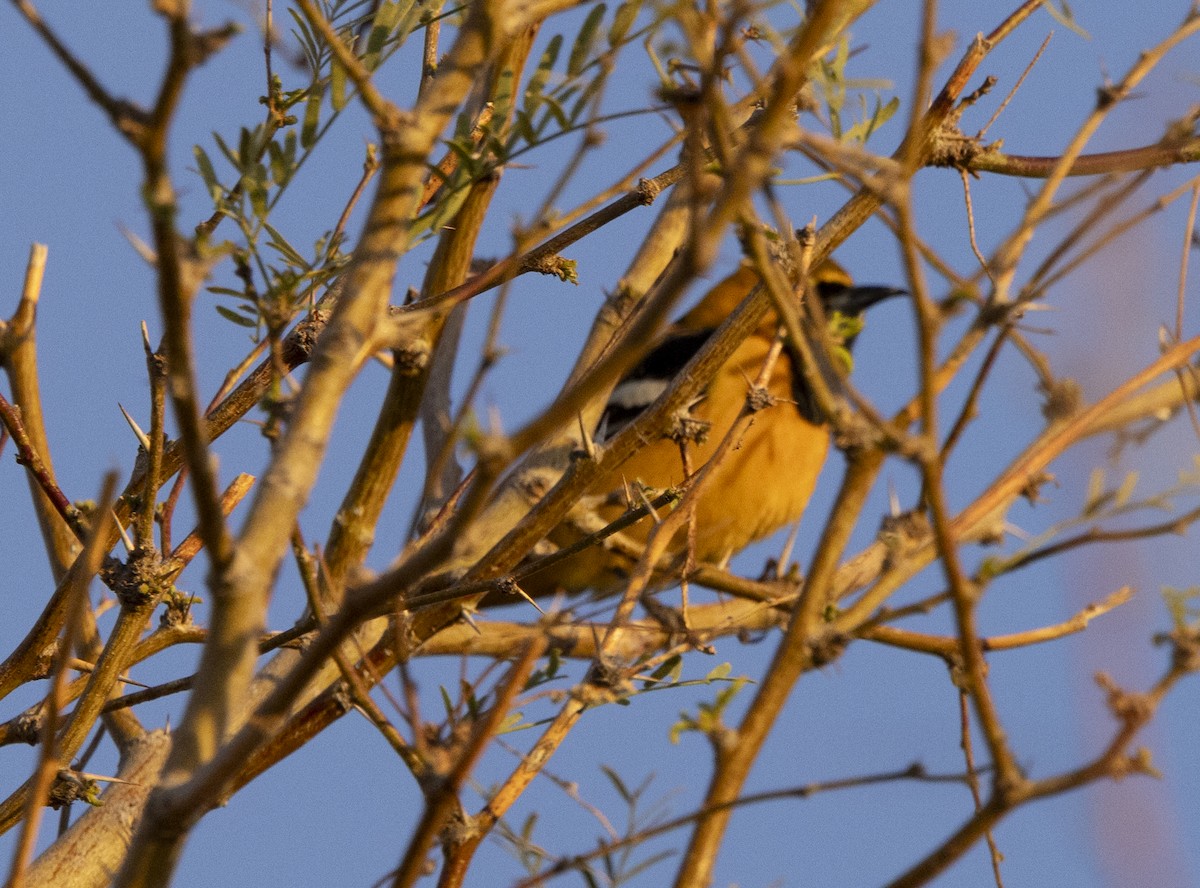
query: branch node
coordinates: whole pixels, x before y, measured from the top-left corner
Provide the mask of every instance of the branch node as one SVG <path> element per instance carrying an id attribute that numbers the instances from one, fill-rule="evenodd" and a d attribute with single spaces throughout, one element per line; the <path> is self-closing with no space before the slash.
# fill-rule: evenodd
<path id="1" fill-rule="evenodd" d="M 662 190 L 662 185 L 652 179 L 642 178 L 638 181 L 637 187 L 635 192 L 641 206 L 648 206 L 654 203 L 658 195 Z"/>
<path id="2" fill-rule="evenodd" d="M 1083 394 L 1079 383 L 1073 379 L 1066 378 L 1061 380 L 1043 381 L 1039 383 L 1039 390 L 1043 396 L 1042 415 L 1049 422 L 1053 423 L 1069 419 L 1077 414 L 1083 408 Z"/>

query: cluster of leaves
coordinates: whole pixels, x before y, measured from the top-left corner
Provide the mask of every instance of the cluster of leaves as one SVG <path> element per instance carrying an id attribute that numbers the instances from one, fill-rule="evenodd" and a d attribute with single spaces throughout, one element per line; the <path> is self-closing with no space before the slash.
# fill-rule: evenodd
<path id="1" fill-rule="evenodd" d="M 893 96 L 885 100 L 882 94 L 892 86 L 889 82 L 845 77 L 846 66 L 851 56 L 850 35 L 844 35 L 838 42 L 832 55 L 820 58 L 813 70 L 812 84 L 819 93 L 821 101 L 816 106 L 827 110 L 829 131 L 837 140 L 865 144 L 869 138 L 891 119 L 900 106 L 899 96 Z M 856 121 L 846 126 L 847 106 L 853 100 L 857 110 Z"/>
<path id="2" fill-rule="evenodd" d="M 286 91 L 279 76 L 272 77 L 269 95 L 260 99 L 268 111 L 265 121 L 252 128 L 241 127 L 235 147 L 219 133 L 212 134 L 216 147 L 233 172 L 232 181 L 224 180 L 202 145 L 194 148 L 197 168 L 218 216 L 232 220 L 239 230 L 240 243 L 224 243 L 219 249 L 232 254 L 242 287 L 209 286 L 211 293 L 233 299 L 234 306 L 216 305 L 216 310 L 229 321 L 248 328 L 276 330 L 288 322 L 317 288 L 328 281 L 345 263 L 340 229 L 329 229 L 320 235 L 307 255 L 269 222 L 270 215 L 318 144 L 353 97 L 353 88 L 327 43 L 313 31 L 295 9 L 289 9 L 294 26 L 292 31 L 311 79 L 305 86 Z M 359 40 L 358 34 L 365 34 L 359 59 L 368 70 L 375 70 L 404 44 L 413 31 L 433 20 L 419 3 L 382 2 L 377 6 L 364 0 L 344 0 L 324 4 L 324 12 L 349 45 Z M 265 283 L 260 290 L 253 282 L 255 275 Z M 302 118 L 291 113 L 303 105 Z M 330 113 L 323 117 L 327 101 Z"/>
<path id="3" fill-rule="evenodd" d="M 599 111 L 618 51 L 656 29 L 654 22 L 633 30 L 641 5 L 633 0 L 618 5 L 606 30 L 602 28 L 608 13 L 607 4 L 600 3 L 591 8 L 564 58 L 565 37 L 559 33 L 550 38 L 522 91 L 519 107 L 516 103 L 518 87 L 510 71 L 497 90 L 490 121 L 476 134 L 473 120 L 459 118 L 455 136 L 446 143 L 455 156 L 456 166 L 441 188 L 441 198 L 416 221 L 413 240 L 431 237 L 453 218 L 465 199 L 470 185 L 487 177 L 530 152 L 571 134 L 588 130 L 603 119 Z M 613 118 L 627 113 L 646 114 L 645 108 L 630 112 L 617 112 Z"/>
<path id="4" fill-rule="evenodd" d="M 297 10 L 291 10 L 293 35 L 310 78 L 306 85 L 285 91 L 278 76 L 273 77 L 270 94 L 260 100 L 269 109 L 264 123 L 240 129 L 236 142 L 214 132 L 214 143 L 233 175 L 222 175 L 203 146 L 193 148 L 198 171 L 219 217 L 231 219 L 240 231 L 239 243 L 223 243 L 218 249 L 233 255 L 239 286 L 213 285 L 208 291 L 233 301 L 215 308 L 225 319 L 258 332 L 280 330 L 345 263 L 340 229 L 323 231 L 308 251 L 297 247 L 269 221 L 271 213 L 323 137 L 354 96 L 354 86 L 322 36 L 312 30 Z M 667 88 L 679 85 L 674 77 L 688 65 L 674 60 L 664 66 L 658 57 L 672 50 L 670 41 L 658 40 L 660 19 L 638 22 L 642 3 L 629 0 L 612 10 L 602 2 L 592 7 L 569 45 L 561 33 L 549 39 L 516 104 L 516 83 L 499 91 L 490 123 L 477 132 L 474 119 L 461 115 L 454 136 L 445 142 L 455 161 L 436 197 L 414 225 L 411 247 L 429 238 L 455 217 L 471 185 L 536 149 L 572 133 L 590 132 L 596 123 L 629 113 L 655 113 L 652 108 L 601 116 L 600 108 L 619 50 L 641 40 Z M 387 1 L 376 5 L 363 0 L 337 0 L 323 4 L 325 14 L 368 72 L 377 70 L 415 34 L 438 18 L 420 3 Z M 851 55 L 847 37 L 819 67 L 815 81 L 828 111 L 830 131 L 839 139 L 864 141 L 895 113 L 899 99 L 884 100 L 876 91 L 887 84 L 846 78 L 844 69 Z M 842 122 L 850 95 L 858 95 L 858 120 L 846 128 Z M 874 107 L 868 105 L 867 90 L 874 93 Z M 512 125 L 501 127 L 511 114 Z"/>
<path id="5" fill-rule="evenodd" d="M 236 146 L 230 144 L 218 133 L 212 134 L 218 149 L 236 175 L 231 184 L 223 182 L 207 152 L 200 145 L 193 148 L 198 171 L 212 200 L 217 216 L 230 219 L 239 229 L 239 243 L 227 241 L 213 249 L 233 255 L 242 287 L 209 286 L 209 292 L 236 300 L 233 308 L 218 304 L 215 309 L 228 320 L 243 327 L 279 329 L 302 307 L 304 298 L 333 275 L 346 261 L 340 250 L 341 237 L 329 229 L 317 239 L 308 257 L 268 220 L 271 213 L 313 148 L 295 131 L 296 118 L 285 113 L 311 94 L 311 87 L 283 92 L 275 79 L 271 97 L 265 101 L 277 115 L 253 128 L 241 127 Z M 255 283 L 255 274 L 265 283 L 261 293 Z"/>
<path id="6" fill-rule="evenodd" d="M 585 856 L 571 861 L 571 868 L 580 875 L 589 888 L 616 888 L 629 883 L 636 877 L 676 853 L 671 850 L 646 853 L 639 837 L 665 822 L 668 814 L 669 797 L 648 798 L 654 777 L 650 775 L 633 787 L 611 767 L 602 766 L 600 770 L 613 788 L 625 809 L 625 826 L 619 832 L 604 814 L 578 798 L 577 786 L 555 779 L 563 790 L 597 820 L 602 831 L 597 852 L 589 856 L 598 863 L 594 864 Z M 535 810 L 523 820 L 518 829 L 501 820 L 497 825 L 496 837 L 531 876 L 537 876 L 552 858 L 550 854 L 534 840 L 534 834 L 541 819 Z"/>
<path id="7" fill-rule="evenodd" d="M 1194 509 L 1182 514 L 1178 511 L 1180 502 L 1200 494 L 1200 456 L 1191 469 L 1179 471 L 1175 485 L 1137 497 L 1140 474 L 1135 471 L 1126 472 L 1115 484 L 1111 484 L 1106 471 L 1098 466 L 1092 472 L 1078 513 L 1048 527 L 1042 532 L 1026 540 L 1013 552 L 1000 556 L 989 556 L 981 560 L 977 573 L 978 580 L 987 581 L 1024 566 L 1038 559 L 1074 546 L 1106 539 L 1116 540 L 1163 534 L 1177 528 L 1182 533 L 1200 516 L 1200 510 Z M 1177 625 L 1182 626 L 1191 622 L 1178 605 L 1180 598 L 1176 590 L 1166 589 L 1163 594 Z M 1140 518 L 1142 525 L 1130 523 Z"/>
<path id="8" fill-rule="evenodd" d="M 510 157 L 523 145 L 532 147 L 543 143 L 556 132 L 550 124 L 558 125 L 557 135 L 576 130 L 585 110 L 600 96 L 610 74 L 616 52 L 624 45 L 643 36 L 655 26 L 649 24 L 631 33 L 640 5 L 635 2 L 625 2 L 618 6 L 606 32 L 604 49 L 597 51 L 600 30 L 607 13 L 607 6 L 601 3 L 593 7 L 574 40 L 562 71 L 555 75 L 565 38 L 557 34 L 549 41 L 525 87 L 522 106 L 515 109 L 513 127 L 504 146 L 504 153 Z"/>
<path id="9" fill-rule="evenodd" d="M 289 10 L 310 83 L 287 91 L 275 76 L 270 95 L 260 100 L 269 109 L 266 121 L 252 128 L 242 127 L 235 145 L 218 133 L 213 134 L 215 145 L 234 175 L 223 178 L 206 149 L 194 147 L 197 168 L 218 215 L 232 220 L 240 231 L 240 243 L 221 247 L 234 255 L 241 287 L 211 286 L 209 292 L 235 300 L 232 306 L 217 305 L 219 314 L 243 327 L 275 329 L 304 305 L 306 297 L 335 274 L 346 261 L 341 251 L 342 232 L 330 229 L 321 235 L 306 255 L 267 220 L 312 152 L 354 96 L 354 87 L 328 45 L 295 10 Z M 496 170 L 524 154 L 594 123 L 617 50 L 653 29 L 653 23 L 633 31 L 641 4 L 631 1 L 618 6 L 607 29 L 601 29 L 609 10 L 604 3 L 592 8 L 564 58 L 562 34 L 551 38 L 523 92 L 520 107 L 514 108 L 516 86 L 501 90 L 492 117 L 504 122 L 512 111 L 513 127 L 484 126 L 481 138 L 473 119 L 460 115 L 454 136 L 446 142 L 455 162 L 437 195 L 413 227 L 412 247 L 434 235 L 457 214 L 471 184 L 494 174 Z M 382 2 L 377 7 L 363 0 L 324 3 L 325 14 L 368 71 L 374 71 L 405 45 L 409 37 L 438 18 L 417 2 Z M 265 282 L 261 290 L 250 282 L 253 275 Z M 304 106 L 300 117 L 290 113 Z"/>

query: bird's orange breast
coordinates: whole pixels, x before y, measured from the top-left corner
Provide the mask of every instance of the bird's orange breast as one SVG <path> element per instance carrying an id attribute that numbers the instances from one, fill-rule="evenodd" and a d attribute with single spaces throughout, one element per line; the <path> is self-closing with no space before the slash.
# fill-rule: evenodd
<path id="1" fill-rule="evenodd" d="M 750 336 L 719 371 L 700 402 L 691 409 L 690 416 L 710 424 L 703 441 L 686 443 L 690 471 L 694 474 L 711 459 L 724 436 L 737 424 L 732 449 L 715 465 L 699 489 L 695 504 L 695 560 L 717 562 L 800 517 L 811 495 L 829 446 L 828 430 L 805 419 L 793 401 L 791 360 L 786 351 L 777 357 L 766 387 L 775 403 L 750 416 L 741 416 L 751 385 L 764 368 L 771 340 L 761 336 Z M 623 490 L 635 482 L 657 490 L 684 484 L 686 476 L 679 444 L 665 437 L 645 442 L 612 476 L 599 482 L 589 493 L 590 502 L 604 502 L 595 509 L 600 524 L 609 523 L 624 514 Z M 599 593 L 615 591 L 625 580 L 629 565 L 598 546 L 521 582 L 529 595 L 549 594 L 556 588 L 571 592 L 590 588 Z M 647 517 L 622 533 L 624 537 L 643 544 L 655 523 Z M 578 526 L 560 528 L 550 538 L 560 546 L 572 543 L 581 536 Z M 668 549 L 672 555 L 683 554 L 688 534 L 679 532 Z"/>

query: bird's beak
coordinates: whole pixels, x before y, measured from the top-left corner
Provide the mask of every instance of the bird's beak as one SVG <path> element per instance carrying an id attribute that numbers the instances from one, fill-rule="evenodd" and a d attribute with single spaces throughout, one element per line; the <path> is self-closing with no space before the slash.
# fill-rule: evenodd
<path id="1" fill-rule="evenodd" d="M 880 302 L 895 296 L 906 295 L 908 291 L 902 288 L 877 285 L 868 285 L 860 286 L 856 285 L 850 287 L 836 299 L 838 304 L 834 306 L 837 310 L 848 316 L 858 315 Z"/>

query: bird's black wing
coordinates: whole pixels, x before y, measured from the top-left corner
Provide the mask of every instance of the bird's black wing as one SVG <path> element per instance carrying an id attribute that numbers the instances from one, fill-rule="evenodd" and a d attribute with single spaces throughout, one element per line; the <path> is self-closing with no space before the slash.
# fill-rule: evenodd
<path id="1" fill-rule="evenodd" d="M 601 442 L 614 435 L 633 421 L 663 393 L 683 368 L 699 351 L 713 333 L 712 328 L 670 335 L 652 349 L 615 387 L 601 417 L 595 436 L 596 440 Z"/>

